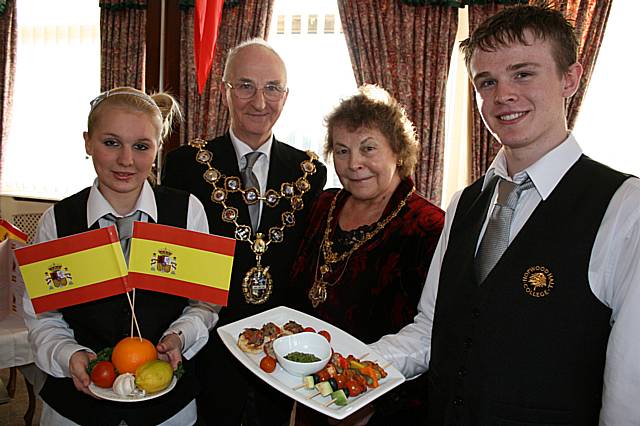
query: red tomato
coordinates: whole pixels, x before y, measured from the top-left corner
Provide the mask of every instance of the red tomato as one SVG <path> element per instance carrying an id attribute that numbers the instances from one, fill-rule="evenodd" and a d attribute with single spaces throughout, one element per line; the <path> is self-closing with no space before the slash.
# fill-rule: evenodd
<path id="1" fill-rule="evenodd" d="M 267 356 L 263 357 L 260 362 L 260 368 L 264 371 L 268 373 L 272 373 L 275 369 L 276 367 L 276 360 L 273 358 L 267 355 Z"/>
<path id="2" fill-rule="evenodd" d="M 326 369 L 323 369 L 319 371 L 315 374 L 318 376 L 319 382 L 322 382 L 327 381 L 332 377 Z"/>
<path id="3" fill-rule="evenodd" d="M 348 389 L 350 397 L 354 397 L 365 391 L 366 391 L 366 386 L 361 385 L 359 382 L 353 379 L 349 379 L 344 383 L 344 387 Z"/>
<path id="4" fill-rule="evenodd" d="M 315 334 L 315 329 L 311 327 L 305 327 L 303 331 L 306 332 L 314 332 Z"/>
<path id="5" fill-rule="evenodd" d="M 329 342 L 331 341 L 331 337 L 328 331 L 324 330 L 322 330 L 317 333 L 319 334 L 326 338 Z"/>
<path id="6" fill-rule="evenodd" d="M 96 386 L 103 388 L 111 388 L 116 377 L 115 369 L 112 363 L 108 361 L 101 361 L 96 363 L 91 372 L 91 379 Z"/>

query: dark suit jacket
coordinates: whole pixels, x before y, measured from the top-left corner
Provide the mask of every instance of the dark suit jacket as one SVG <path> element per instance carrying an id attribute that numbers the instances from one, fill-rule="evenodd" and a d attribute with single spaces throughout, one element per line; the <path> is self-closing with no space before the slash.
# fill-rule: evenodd
<path id="1" fill-rule="evenodd" d="M 263 266 L 268 266 L 273 280 L 273 291 L 268 301 L 259 305 L 247 304 L 242 293 L 242 280 L 249 269 L 257 264 L 249 243 L 238 241 L 236 245 L 228 304 L 221 312 L 218 325 L 226 324 L 283 304 L 285 299 L 283 290 L 286 286 L 293 261 L 305 228 L 309 209 L 323 188 L 326 181 L 326 167 L 316 161 L 317 172 L 309 177 L 311 188 L 304 196 L 304 209 L 296 213 L 296 223 L 294 227 L 286 228 L 283 242 L 270 244 L 262 259 Z M 198 355 L 198 376 L 203 379 L 204 395 L 199 400 L 199 412 L 205 416 L 205 421 L 217 424 L 238 424 L 250 387 L 257 387 L 260 380 L 252 376 L 223 346 L 214 331 L 207 345 Z M 203 179 L 206 166 L 195 161 L 197 148 L 182 146 L 168 154 L 163 173 L 163 185 L 185 190 L 195 195 L 203 204 L 208 216 L 210 233 L 234 238 L 235 224 L 225 222 L 221 220 L 222 205 L 211 201 L 212 186 Z M 303 175 L 299 164 L 308 157 L 304 152 L 274 139 L 271 151 L 267 188 L 279 191 L 283 182 L 294 182 Z M 226 176 L 240 176 L 236 154 L 228 133 L 209 142 L 205 148 L 214 154 L 210 164 Z M 263 207 L 259 231 L 267 236 L 271 226 L 282 226 L 281 213 L 291 209 L 289 200 L 282 198 L 275 208 Z M 239 223 L 250 225 L 248 208 L 241 198 L 241 193 L 229 193 L 227 204 L 236 207 L 239 212 Z M 271 418 L 269 413 L 259 413 L 262 409 L 257 407 L 258 414 Z M 262 391 L 273 394 L 278 391 L 266 389 Z"/>

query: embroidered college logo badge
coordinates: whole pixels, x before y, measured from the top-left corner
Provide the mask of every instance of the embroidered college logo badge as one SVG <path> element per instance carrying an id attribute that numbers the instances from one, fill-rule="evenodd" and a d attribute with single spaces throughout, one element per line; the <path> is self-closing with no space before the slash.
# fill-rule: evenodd
<path id="1" fill-rule="evenodd" d="M 527 269 L 522 277 L 523 289 L 529 295 L 536 298 L 540 298 L 549 295 L 554 286 L 554 277 L 553 273 L 549 271 L 549 269 L 543 266 L 532 266 Z"/>

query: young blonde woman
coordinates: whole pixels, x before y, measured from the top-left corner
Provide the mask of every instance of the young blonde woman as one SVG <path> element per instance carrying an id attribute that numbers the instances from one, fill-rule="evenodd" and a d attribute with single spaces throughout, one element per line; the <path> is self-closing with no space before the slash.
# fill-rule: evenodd
<path id="1" fill-rule="evenodd" d="M 89 360 L 101 349 L 113 346 L 130 332 L 131 310 L 124 294 L 36 315 L 29 300 L 25 300 L 25 314 L 31 343 L 36 354 L 36 365 L 48 375 L 40 394 L 44 402 L 40 425 L 135 425 L 139 424 L 190 425 L 197 421 L 195 378 L 188 362 L 208 340 L 209 331 L 218 319 L 216 306 L 159 293 L 138 290 L 136 296 L 135 309 L 142 336 L 156 343 L 159 356 L 175 365 L 182 360 L 187 371 L 170 393 L 151 400 L 127 404 L 96 399 L 89 390 L 90 378 L 86 371 Z M 208 233 L 208 223 L 201 203 L 188 193 L 150 184 L 148 179 L 160 144 L 170 131 L 173 119 L 181 119 L 179 107 L 174 99 L 164 92 L 150 95 L 133 88 L 121 87 L 104 92 L 92 101 L 86 130 L 83 134 L 86 152 L 92 158 L 97 177 L 91 186 L 59 202 L 44 213 L 35 240 L 40 242 L 112 225 L 120 218 L 131 216 L 134 220 L 164 224 Z"/>

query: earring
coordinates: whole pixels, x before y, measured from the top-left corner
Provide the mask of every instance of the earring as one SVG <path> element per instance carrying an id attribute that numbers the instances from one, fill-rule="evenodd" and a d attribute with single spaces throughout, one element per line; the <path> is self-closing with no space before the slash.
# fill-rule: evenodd
<path id="1" fill-rule="evenodd" d="M 396 164 L 397 164 L 398 167 L 402 167 L 403 165 L 403 160 L 401 159 L 399 160 L 398 160 Z"/>

